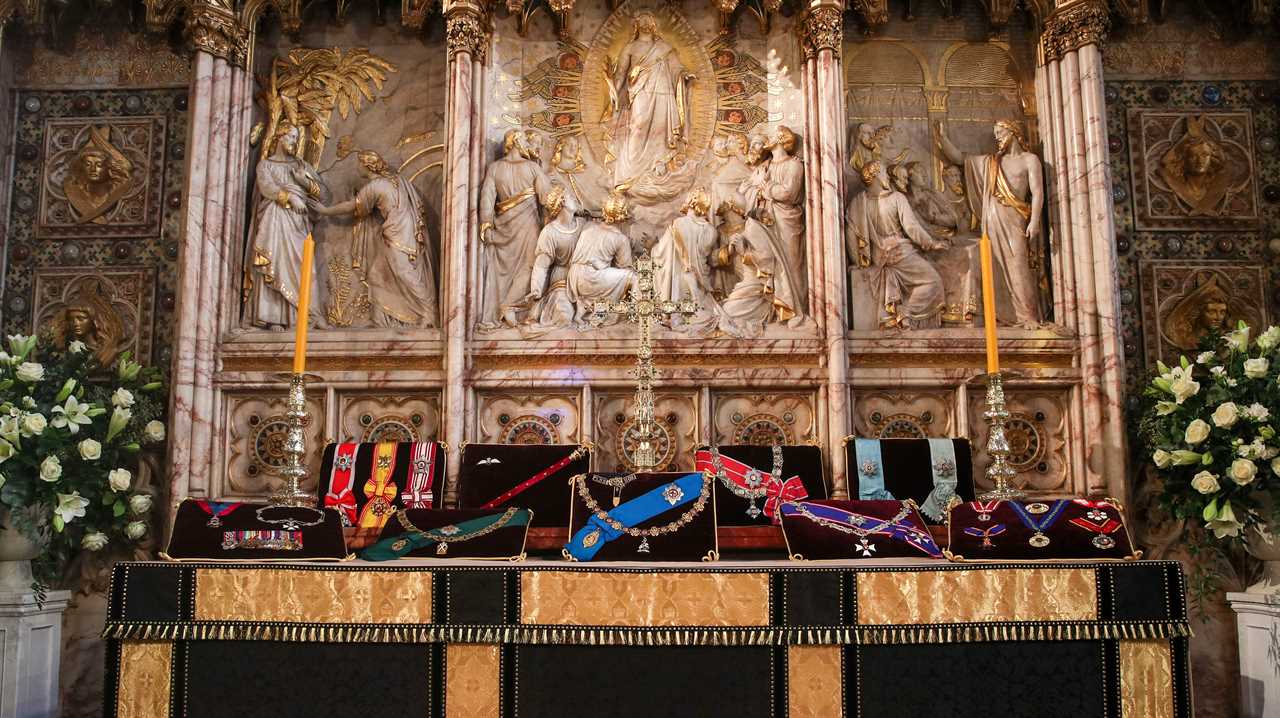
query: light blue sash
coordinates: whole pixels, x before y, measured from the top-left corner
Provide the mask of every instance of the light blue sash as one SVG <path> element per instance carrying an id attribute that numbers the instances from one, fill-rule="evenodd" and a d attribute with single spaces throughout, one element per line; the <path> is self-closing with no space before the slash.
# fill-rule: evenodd
<path id="1" fill-rule="evenodd" d="M 630 528 L 670 510 L 692 502 L 701 496 L 704 480 L 703 473 L 690 473 L 628 501 L 606 513 L 609 519 L 617 522 L 624 528 Z M 605 544 L 621 536 L 624 532 L 593 513 L 585 525 L 574 534 L 564 549 L 578 561 L 591 561 Z"/>
<path id="2" fill-rule="evenodd" d="M 958 470 L 953 441 L 949 439 L 928 439 L 929 443 L 933 490 L 920 506 L 921 512 L 936 522 L 942 522 L 947 506 L 955 494 L 958 477 Z"/>
<path id="3" fill-rule="evenodd" d="M 895 498 L 884 486 L 884 471 L 880 441 L 876 439 L 860 439 L 855 439 L 855 454 L 857 465 L 854 469 L 858 474 L 859 500 L 894 500 Z"/>

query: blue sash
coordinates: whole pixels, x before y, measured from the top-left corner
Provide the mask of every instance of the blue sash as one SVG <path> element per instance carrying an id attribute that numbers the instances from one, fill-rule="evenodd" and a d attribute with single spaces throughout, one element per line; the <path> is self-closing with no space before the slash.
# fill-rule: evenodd
<path id="1" fill-rule="evenodd" d="M 607 520 L 593 513 L 585 525 L 575 533 L 564 549 L 577 561 L 590 561 L 604 545 L 622 535 L 623 531 L 610 523 L 615 522 L 624 529 L 633 527 L 668 511 L 696 500 L 701 494 L 705 477 L 700 473 L 690 473 L 621 504 L 607 513 Z"/>
<path id="2" fill-rule="evenodd" d="M 933 489 L 927 498 L 920 505 L 921 512 L 936 522 L 942 522 L 948 503 L 955 494 L 958 477 L 958 472 L 953 440 L 947 439 L 928 439 L 929 443 Z"/>
<path id="3" fill-rule="evenodd" d="M 876 439 L 860 439 L 855 439 L 855 453 L 857 464 L 854 468 L 858 472 L 859 500 L 894 500 L 895 498 L 884 486 L 884 471 L 880 441 Z"/>

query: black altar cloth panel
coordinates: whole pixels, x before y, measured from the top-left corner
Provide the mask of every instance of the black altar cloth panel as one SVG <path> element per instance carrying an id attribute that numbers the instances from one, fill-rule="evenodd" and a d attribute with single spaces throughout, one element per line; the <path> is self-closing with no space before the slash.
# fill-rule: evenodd
<path id="1" fill-rule="evenodd" d="M 581 448 L 578 444 L 519 445 L 513 444 L 468 444 L 463 445 L 457 487 L 459 508 L 479 508 L 517 486 L 559 464 Z M 583 450 L 583 455 L 552 471 L 536 483 L 497 507 L 517 506 L 534 510 L 530 527 L 566 527 L 569 522 L 570 478 L 589 471 L 590 453 Z"/>
<path id="2" fill-rule="evenodd" d="M 922 506 L 934 488 L 934 470 L 928 439 L 878 439 L 884 486 L 896 500 L 912 499 Z M 955 459 L 956 495 L 966 502 L 975 498 L 974 469 L 971 446 L 967 438 L 951 438 Z M 856 438 L 851 436 L 845 438 L 845 449 L 850 498 L 859 498 L 864 480 L 862 467 L 867 458 L 858 455 Z M 945 504 L 939 507 L 945 513 Z M 942 521 L 930 521 L 940 525 Z"/>
<path id="3" fill-rule="evenodd" d="M 775 655 L 785 650 L 766 647 L 641 647 L 546 645 L 511 645 L 515 676 L 514 711 L 504 711 L 504 715 L 525 718 L 585 718 L 597 716 L 612 718 L 700 717 L 769 718 L 786 712 L 774 712 L 775 689 L 786 680 L 776 672 Z"/>
<path id="4" fill-rule="evenodd" d="M 818 446 L 802 445 L 782 445 L 782 475 L 779 480 L 783 481 L 798 475 L 810 500 L 827 499 L 829 495 L 824 473 L 821 450 Z M 720 481 L 716 481 L 717 523 L 722 526 L 757 526 L 770 524 L 770 518 L 762 513 L 754 519 L 747 512 L 752 502 L 747 498 L 736 495 Z M 772 447 L 757 445 L 721 445 L 717 448 L 722 455 L 744 463 L 763 472 L 772 473 L 773 467 Z M 756 507 L 763 510 L 765 502 L 763 496 L 754 502 Z M 701 446 L 697 449 L 705 449 L 710 447 Z"/>

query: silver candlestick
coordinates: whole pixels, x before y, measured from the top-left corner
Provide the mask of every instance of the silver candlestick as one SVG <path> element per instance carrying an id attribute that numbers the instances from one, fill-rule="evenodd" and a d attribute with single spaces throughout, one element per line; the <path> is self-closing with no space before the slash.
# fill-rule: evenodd
<path id="1" fill-rule="evenodd" d="M 1016 472 L 1008 461 L 1010 447 L 1006 433 L 1006 426 L 1010 415 L 1006 407 L 1001 373 L 997 372 L 988 374 L 987 407 L 984 414 L 989 426 L 986 450 L 990 460 L 986 473 L 987 478 L 994 488 L 979 495 L 980 499 L 985 501 L 1006 500 L 1016 500 L 1025 497 L 1025 492 L 1011 485 L 1011 480 L 1016 476 Z"/>
<path id="2" fill-rule="evenodd" d="M 286 403 L 286 415 L 288 427 L 284 444 L 284 451 L 286 462 L 281 472 L 285 479 L 285 484 L 279 491 L 271 495 L 269 500 L 272 505 L 281 506 L 297 506 L 314 507 L 317 501 L 315 496 L 302 490 L 300 484 L 306 478 L 308 471 L 305 465 L 306 457 L 306 443 L 304 429 L 307 418 L 305 388 L 305 374 L 293 373 L 290 377 L 290 383 Z"/>

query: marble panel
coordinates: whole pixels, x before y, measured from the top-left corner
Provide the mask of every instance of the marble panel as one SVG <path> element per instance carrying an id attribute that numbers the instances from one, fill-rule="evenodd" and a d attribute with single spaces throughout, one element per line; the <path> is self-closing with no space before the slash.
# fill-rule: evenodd
<path id="1" fill-rule="evenodd" d="M 285 463 L 284 444 L 287 428 L 285 393 L 272 388 L 258 391 L 239 390 L 223 393 L 221 414 L 225 417 L 223 435 L 220 443 L 225 457 L 220 478 L 216 475 L 209 494 L 216 497 L 240 498 L 264 497 L 280 487 L 283 481 L 279 471 Z M 305 428 L 306 446 L 318 448 L 324 444 L 325 404 L 321 392 L 309 392 L 307 400 L 308 421 Z M 302 486 L 304 490 L 313 490 L 319 470 L 321 451 L 309 451 L 307 465 L 309 473 Z"/>
<path id="2" fill-rule="evenodd" d="M 702 439 L 699 435 L 702 409 L 699 394 L 694 391 L 656 389 L 655 394 L 655 421 L 658 433 L 657 448 L 660 470 L 690 470 L 693 465 L 693 450 Z M 626 457 L 629 453 L 632 440 L 634 393 L 627 391 L 600 391 L 593 394 L 592 440 L 596 443 L 595 468 L 602 471 L 626 471 L 634 469 Z"/>
<path id="3" fill-rule="evenodd" d="M 338 441 L 383 442 L 428 441 L 441 439 L 441 398 L 439 392 L 352 392 L 340 391 L 337 396 L 338 412 Z"/>
<path id="4" fill-rule="evenodd" d="M 711 393 L 712 443 L 719 444 L 791 445 L 816 443 L 818 438 L 816 393 L 808 392 L 713 391 Z"/>
<path id="5" fill-rule="evenodd" d="M 476 394 L 476 427 L 473 434 L 477 443 L 541 444 L 578 443 L 581 439 L 581 392 L 560 392 L 552 390 L 544 392 L 531 392 L 514 389 L 508 390 L 482 391 Z"/>
<path id="6" fill-rule="evenodd" d="M 852 394 L 854 435 L 869 438 L 941 438 L 955 436 L 955 408 L 956 396 L 954 391 L 932 391 L 897 388 L 885 389 L 855 390 Z"/>
<path id="7" fill-rule="evenodd" d="M 1052 389 L 1010 385 L 1006 382 L 1006 401 L 1011 416 L 1005 432 L 1011 446 L 1010 463 L 1018 473 L 1013 482 L 1030 493 L 1079 494 L 1085 493 L 1084 487 L 1072 486 L 1067 454 L 1072 437 L 1068 419 L 1070 408 L 1070 391 L 1066 389 Z M 990 461 L 985 449 L 987 439 L 987 423 L 983 415 L 985 408 L 985 392 L 977 391 L 970 394 L 968 416 L 975 467 L 986 467 Z M 974 479 L 980 489 L 990 488 L 982 471 Z"/>

